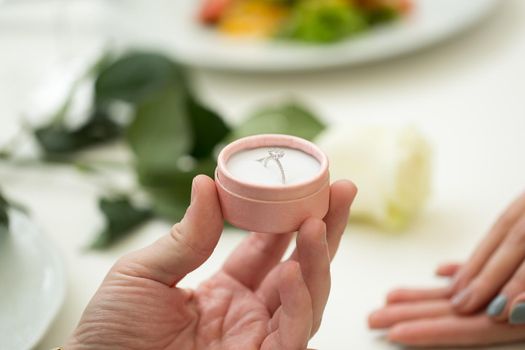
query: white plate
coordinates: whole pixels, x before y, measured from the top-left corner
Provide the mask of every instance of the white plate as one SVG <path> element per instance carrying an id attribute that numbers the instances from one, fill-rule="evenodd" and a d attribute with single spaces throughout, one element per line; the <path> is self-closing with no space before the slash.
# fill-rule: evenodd
<path id="1" fill-rule="evenodd" d="M 396 23 L 380 27 L 356 37 L 331 45 L 310 45 L 278 42 L 270 40 L 244 40 L 228 38 L 199 24 L 195 18 L 202 0 L 176 0 L 155 8 L 136 9 L 135 19 L 149 17 L 149 24 L 145 24 L 146 31 L 154 31 L 156 35 L 145 35 L 141 33 L 130 39 L 136 43 L 140 36 L 145 40 L 141 43 L 159 47 L 170 52 L 180 61 L 189 65 L 216 69 L 246 71 L 288 71 L 326 68 L 380 60 L 407 53 L 434 44 L 455 34 L 471 26 L 490 12 L 498 2 L 497 0 L 415 0 L 414 12 L 407 18 Z M 135 29 L 138 23 L 133 22 Z"/>
<path id="2" fill-rule="evenodd" d="M 19 212 L 13 211 L 10 213 L 11 225 L 11 233 L 6 236 L 0 237 L 0 349 L 19 350 L 26 350 L 35 346 L 42 337 L 55 317 L 61 306 L 65 296 L 65 278 L 63 264 L 58 252 L 54 247 L 27 216 Z"/>

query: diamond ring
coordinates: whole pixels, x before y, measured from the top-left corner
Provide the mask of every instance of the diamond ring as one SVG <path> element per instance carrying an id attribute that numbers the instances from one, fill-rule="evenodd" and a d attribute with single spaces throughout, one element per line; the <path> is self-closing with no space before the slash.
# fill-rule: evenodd
<path id="1" fill-rule="evenodd" d="M 257 159 L 257 161 L 263 163 L 264 167 L 267 167 L 267 165 L 270 160 L 274 160 L 276 163 L 280 171 L 282 184 L 285 184 L 286 182 L 285 174 L 284 169 L 280 160 L 282 158 L 285 156 L 285 152 L 280 149 L 274 148 L 268 150 L 268 156 Z"/>

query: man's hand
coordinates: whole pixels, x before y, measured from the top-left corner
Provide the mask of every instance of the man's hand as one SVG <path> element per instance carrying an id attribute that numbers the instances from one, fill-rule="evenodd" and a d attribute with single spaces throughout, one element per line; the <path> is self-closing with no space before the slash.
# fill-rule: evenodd
<path id="1" fill-rule="evenodd" d="M 214 182 L 209 177 L 199 176 L 194 179 L 191 204 L 181 222 L 173 226 L 171 232 L 148 247 L 125 256 L 114 265 L 86 309 L 66 348 L 71 349 L 269 349 L 291 350 L 305 349 L 309 340 L 318 329 L 330 289 L 330 262 L 335 254 L 348 219 L 349 209 L 356 192 L 355 185 L 346 181 L 337 182 L 331 187 L 330 210 L 324 220 L 308 219 L 302 224 L 296 239 L 296 249 L 288 260 L 280 262 L 294 234 L 277 235 L 253 233 L 236 249 L 217 273 L 194 290 L 187 290 L 176 287 L 179 281 L 207 260 L 215 248 L 223 229 L 223 220 Z"/>

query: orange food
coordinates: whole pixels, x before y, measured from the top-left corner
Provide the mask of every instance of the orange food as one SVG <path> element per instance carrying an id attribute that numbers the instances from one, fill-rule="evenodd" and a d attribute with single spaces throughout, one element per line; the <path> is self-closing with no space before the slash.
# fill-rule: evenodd
<path id="1" fill-rule="evenodd" d="M 354 0 L 356 1 L 350 0 L 350 2 L 355 3 L 359 6 L 366 9 L 375 9 L 381 7 L 388 7 L 396 10 L 402 13 L 408 13 L 412 8 L 412 0 Z"/>
<path id="2" fill-rule="evenodd" d="M 265 37 L 273 34 L 288 14 L 289 10 L 286 6 L 262 0 L 235 0 L 225 11 L 218 24 L 219 30 L 230 35 L 239 36 L 244 36 Z"/>

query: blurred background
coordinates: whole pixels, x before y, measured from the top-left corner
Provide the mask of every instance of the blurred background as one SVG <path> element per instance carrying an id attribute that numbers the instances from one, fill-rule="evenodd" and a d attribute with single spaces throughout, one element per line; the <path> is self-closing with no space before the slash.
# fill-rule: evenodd
<path id="1" fill-rule="evenodd" d="M 439 262 L 464 260 L 508 202 L 524 189 L 525 109 L 522 96 L 525 89 L 525 2 L 518 0 L 479 0 L 466 2 L 429 0 L 360 2 L 352 8 L 293 8 L 252 0 L 214 13 L 206 1 L 163 1 L 0 0 L 0 349 L 47 349 L 61 345 L 77 324 L 82 311 L 114 261 L 123 254 L 143 246 L 165 233 L 182 214 L 188 202 L 191 178 L 198 173 L 213 174 L 216 153 L 226 142 L 246 135 L 269 132 L 295 134 L 318 143 L 330 156 L 332 178 L 351 178 L 361 190 L 333 270 L 332 292 L 320 332 L 314 338 L 310 347 L 326 349 L 395 349 L 381 335 L 366 329 L 366 314 L 383 302 L 386 291 L 397 285 L 432 285 L 444 282 L 432 279 L 432 271 Z M 211 259 L 182 283 L 192 287 L 215 271 L 245 233 L 228 227 Z M 322 23 L 315 13 L 325 10 L 330 24 Z M 518 344 L 493 349 L 519 349 Z"/>

